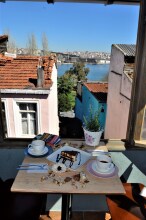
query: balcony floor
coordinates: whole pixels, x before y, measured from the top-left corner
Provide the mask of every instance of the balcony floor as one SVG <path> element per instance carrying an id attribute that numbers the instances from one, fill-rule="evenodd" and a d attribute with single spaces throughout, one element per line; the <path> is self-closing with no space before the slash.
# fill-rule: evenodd
<path id="1" fill-rule="evenodd" d="M 90 219 L 95 220 L 110 220 L 111 216 L 110 218 L 110 214 L 103 212 L 85 212 L 87 213 L 83 212 L 74 212 L 73 211 L 72 216 L 70 220 L 92 220 Z M 48 214 L 44 215 L 41 216 L 39 220 L 60 220 L 61 218 L 61 212 L 56 211 L 52 211 L 49 213 L 48 211 Z"/>

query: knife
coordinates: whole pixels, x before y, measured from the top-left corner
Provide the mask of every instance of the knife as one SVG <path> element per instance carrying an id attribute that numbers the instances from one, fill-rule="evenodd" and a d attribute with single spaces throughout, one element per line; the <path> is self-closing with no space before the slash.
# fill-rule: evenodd
<path id="1" fill-rule="evenodd" d="M 46 168 L 20 168 L 22 167 L 19 168 L 18 166 L 17 170 L 49 170 Z"/>

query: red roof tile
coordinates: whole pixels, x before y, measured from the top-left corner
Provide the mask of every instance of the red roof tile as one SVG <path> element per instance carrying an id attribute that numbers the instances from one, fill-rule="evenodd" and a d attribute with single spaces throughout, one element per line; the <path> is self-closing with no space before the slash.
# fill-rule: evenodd
<path id="1" fill-rule="evenodd" d="M 0 89 L 22 89 L 31 88 L 35 89 L 37 84 L 37 68 L 40 63 L 41 62 L 41 66 L 43 66 L 44 70 L 44 76 L 45 80 L 43 88 L 49 88 L 52 84 L 51 76 L 53 67 L 53 65 L 56 61 L 56 59 L 55 55 L 51 55 L 53 56 L 45 57 L 41 57 L 42 60 L 40 61 L 40 57 L 32 56 L 19 56 L 16 58 L 9 58 L 2 56 L 0 56 Z"/>
<path id="2" fill-rule="evenodd" d="M 108 83 L 100 82 L 87 82 L 83 84 L 88 88 L 88 89 L 90 92 L 95 93 L 102 92 L 103 93 L 107 93 L 108 91 Z"/>
<path id="3" fill-rule="evenodd" d="M 108 83 L 100 82 L 87 82 L 83 84 L 85 85 L 84 86 L 88 87 L 87 88 L 96 98 L 97 99 L 102 102 L 106 102 L 107 98 L 108 88 Z"/>

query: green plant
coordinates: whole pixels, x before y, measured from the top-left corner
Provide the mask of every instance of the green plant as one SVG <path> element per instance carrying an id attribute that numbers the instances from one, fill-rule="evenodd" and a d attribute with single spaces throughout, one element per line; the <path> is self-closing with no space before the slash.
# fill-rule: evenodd
<path id="1" fill-rule="evenodd" d="M 90 113 L 89 117 L 87 117 L 83 116 L 84 122 L 84 126 L 86 130 L 94 132 L 100 131 L 102 130 L 101 127 L 99 119 L 99 114 L 100 116 L 101 109 L 100 109 L 94 113 L 92 112 L 92 108 L 90 108 Z"/>

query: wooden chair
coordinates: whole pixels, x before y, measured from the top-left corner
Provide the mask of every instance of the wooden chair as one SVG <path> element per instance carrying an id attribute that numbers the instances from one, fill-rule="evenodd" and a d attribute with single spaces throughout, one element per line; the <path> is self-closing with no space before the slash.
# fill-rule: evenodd
<path id="1" fill-rule="evenodd" d="M 126 195 L 110 195 L 106 197 L 108 205 L 112 220 L 120 220 L 118 219 L 125 220 L 145 220 L 146 218 L 146 208 L 145 203 L 146 205 L 146 199 L 138 194 L 140 193 L 140 192 L 144 186 L 142 184 L 134 183 L 123 183 L 126 193 Z"/>

